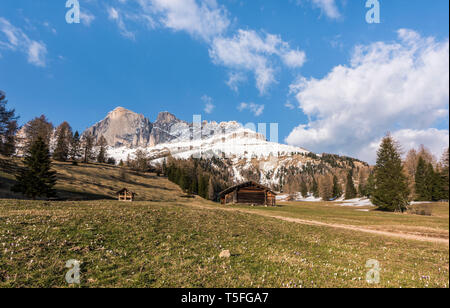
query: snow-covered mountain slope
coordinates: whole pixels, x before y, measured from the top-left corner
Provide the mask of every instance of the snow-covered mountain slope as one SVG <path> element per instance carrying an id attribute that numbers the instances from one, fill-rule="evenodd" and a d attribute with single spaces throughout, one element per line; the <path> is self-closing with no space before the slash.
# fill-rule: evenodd
<path id="1" fill-rule="evenodd" d="M 234 121 L 221 123 L 213 122 L 189 123 L 178 119 L 167 111 L 159 114 L 156 121 L 152 123 L 142 116 L 122 108 L 118 108 L 89 130 L 98 139 L 103 132 L 108 135 L 108 156 L 114 158 L 117 162 L 135 159 L 137 151 L 145 153 L 152 165 L 157 166 L 170 157 L 177 159 L 201 158 L 211 161 L 212 167 L 218 170 L 224 167 L 234 182 L 253 180 L 275 187 L 299 176 L 311 178 L 314 174 L 325 174 L 335 168 L 342 169 L 353 168 L 355 164 L 365 164 L 356 160 L 332 155 L 317 155 L 302 148 L 267 141 L 265 136 L 247 128 Z M 119 123 L 119 127 L 115 127 L 115 123 Z"/>
<path id="2" fill-rule="evenodd" d="M 110 147 L 108 151 L 109 155 L 117 160 L 126 160 L 129 156 L 132 160 L 136 151 L 139 150 L 146 152 L 151 159 L 157 161 L 170 155 L 176 158 L 183 159 L 187 159 L 191 157 L 198 158 L 210 158 L 213 156 L 220 158 L 227 158 L 235 161 L 257 159 L 265 159 L 272 156 L 275 157 L 288 155 L 294 153 L 310 153 L 306 150 L 301 148 L 266 141 L 264 136 L 247 129 L 241 128 L 231 133 L 215 135 L 209 138 L 193 140 L 189 140 L 189 137 L 181 136 L 172 142 L 161 144 L 151 147 L 142 147 L 134 149 L 127 147 Z"/>

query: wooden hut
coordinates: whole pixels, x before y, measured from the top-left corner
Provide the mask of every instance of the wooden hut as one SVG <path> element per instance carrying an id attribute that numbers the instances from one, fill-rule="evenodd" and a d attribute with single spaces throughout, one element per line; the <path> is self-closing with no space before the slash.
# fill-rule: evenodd
<path id="1" fill-rule="evenodd" d="M 119 201 L 124 201 L 133 202 L 135 198 L 136 195 L 137 194 L 131 191 L 126 188 L 124 188 L 116 193 Z"/>
<path id="2" fill-rule="evenodd" d="M 269 188 L 252 181 L 250 181 L 229 188 L 223 191 L 219 194 L 221 202 L 221 204 L 250 204 L 255 205 L 276 206 L 276 194 Z"/>

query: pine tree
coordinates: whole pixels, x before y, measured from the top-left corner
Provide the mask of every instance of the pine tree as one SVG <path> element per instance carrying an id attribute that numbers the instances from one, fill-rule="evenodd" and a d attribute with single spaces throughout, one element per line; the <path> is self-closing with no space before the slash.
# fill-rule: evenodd
<path id="1" fill-rule="evenodd" d="M 370 172 L 365 188 L 365 196 L 369 198 L 371 198 L 375 189 L 375 181 L 374 172 Z"/>
<path id="2" fill-rule="evenodd" d="M 421 155 L 418 160 L 418 163 L 416 168 L 415 179 L 415 183 L 416 201 L 430 201 L 431 197 L 430 194 L 429 179 L 430 181 L 429 170 L 423 157 Z"/>
<path id="3" fill-rule="evenodd" d="M 353 180 L 353 172 L 351 171 L 349 171 L 347 177 L 346 189 L 345 194 L 345 198 L 346 200 L 353 199 L 357 197 L 357 193 Z"/>
<path id="4" fill-rule="evenodd" d="M 17 122 L 18 118 L 15 114 L 15 110 L 8 110 L 6 107 L 7 102 L 5 93 L 0 90 L 0 154 L 7 156 L 12 156 L 15 152 L 15 135 L 18 129 L 18 125 Z"/>
<path id="5" fill-rule="evenodd" d="M 338 179 L 336 175 L 334 175 L 333 178 L 333 198 L 340 198 L 342 195 L 342 189 Z"/>
<path id="6" fill-rule="evenodd" d="M 80 136 L 77 130 L 73 136 L 72 136 L 70 144 L 70 150 L 69 155 L 73 162 L 77 162 L 77 161 L 81 156 L 81 145 Z"/>
<path id="7" fill-rule="evenodd" d="M 99 152 L 97 156 L 97 162 L 100 163 L 106 163 L 107 161 L 107 155 L 106 150 L 107 142 L 103 135 L 101 136 L 98 141 L 97 145 L 99 148 Z M 141 170 L 144 171 L 146 170 Z"/>
<path id="8" fill-rule="evenodd" d="M 312 191 L 313 195 L 315 198 L 319 198 L 320 194 L 319 191 L 319 187 L 317 182 L 315 178 L 313 177 Z"/>
<path id="9" fill-rule="evenodd" d="M 442 199 L 445 200 L 449 200 L 449 150 L 447 147 L 447 149 L 444 153 L 443 157 L 441 161 L 442 168 L 440 174 L 441 189 Z"/>
<path id="10" fill-rule="evenodd" d="M 12 191 L 22 194 L 30 198 L 35 199 L 38 197 L 45 196 L 48 198 L 56 196 L 53 186 L 56 184 L 56 172 L 51 170 L 51 161 L 48 146 L 41 137 L 39 137 L 31 146 L 27 152 L 24 159 L 25 168 L 21 170 L 19 174 L 16 176 L 17 184 L 12 187 Z"/>
<path id="11" fill-rule="evenodd" d="M 301 193 L 303 198 L 307 198 L 308 196 L 308 188 L 306 182 L 307 181 L 302 181 L 301 185 L 300 190 Z"/>
<path id="12" fill-rule="evenodd" d="M 55 160 L 65 162 L 69 157 L 70 146 L 72 135 L 72 130 L 70 126 L 67 122 L 63 122 L 57 129 L 56 132 L 57 142 L 56 147 L 53 153 L 53 157 Z"/>
<path id="13" fill-rule="evenodd" d="M 395 140 L 388 134 L 382 141 L 380 148 L 377 153 L 377 162 L 374 171 L 374 187 L 371 200 L 374 205 L 378 206 L 380 210 L 389 211 L 399 211 L 404 212 L 407 208 L 409 204 L 408 195 L 409 197 L 409 190 L 406 175 L 404 174 L 400 152 Z"/>

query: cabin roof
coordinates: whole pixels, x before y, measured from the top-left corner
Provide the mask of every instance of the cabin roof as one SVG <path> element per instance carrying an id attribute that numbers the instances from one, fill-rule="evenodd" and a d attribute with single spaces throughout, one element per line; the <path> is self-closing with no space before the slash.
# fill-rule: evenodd
<path id="1" fill-rule="evenodd" d="M 253 181 L 247 181 L 249 182 L 244 182 L 229 188 L 219 193 L 219 196 L 222 196 L 228 194 L 233 191 L 237 189 L 253 186 L 272 193 L 275 195 L 278 195 L 269 188 L 265 186 L 260 184 Z"/>
<path id="2" fill-rule="evenodd" d="M 138 195 L 137 194 L 133 192 L 126 188 L 123 188 L 123 189 L 119 191 L 116 193 L 117 195 L 122 194 L 126 192 L 131 193 L 134 195 Z"/>

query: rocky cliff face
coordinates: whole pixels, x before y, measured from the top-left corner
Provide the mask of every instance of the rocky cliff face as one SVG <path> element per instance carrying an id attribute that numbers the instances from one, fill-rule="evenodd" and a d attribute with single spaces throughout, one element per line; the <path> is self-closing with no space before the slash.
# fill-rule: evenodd
<path id="1" fill-rule="evenodd" d="M 133 112 L 122 107 L 118 107 L 107 115 L 106 118 L 96 124 L 87 130 L 84 134 L 90 132 L 94 137 L 96 142 L 102 136 L 106 139 L 109 146 L 115 147 L 119 147 L 123 146 L 132 148 L 135 147 L 143 147 L 148 146 L 153 126 L 151 122 L 142 115 Z"/>
<path id="2" fill-rule="evenodd" d="M 192 124 L 179 119 L 169 112 L 163 112 L 159 113 L 155 122 L 151 123 L 149 119 L 141 115 L 121 107 L 118 107 L 107 115 L 106 118 L 96 124 L 85 131 L 83 135 L 89 132 L 94 136 L 96 142 L 104 135 L 109 147 L 120 148 L 154 147 L 161 144 L 189 141 L 199 139 L 207 139 L 217 135 L 227 134 L 232 132 L 236 132 L 243 129 L 242 126 L 235 122 L 224 122 L 219 124 L 215 122 L 207 122 Z"/>
<path id="3" fill-rule="evenodd" d="M 156 121 L 153 125 L 153 129 L 150 137 L 149 146 L 153 146 L 164 143 L 170 142 L 178 137 L 177 133 L 181 130 L 189 130 L 189 124 L 176 118 L 174 115 L 168 112 L 161 112 L 158 116 Z"/>

